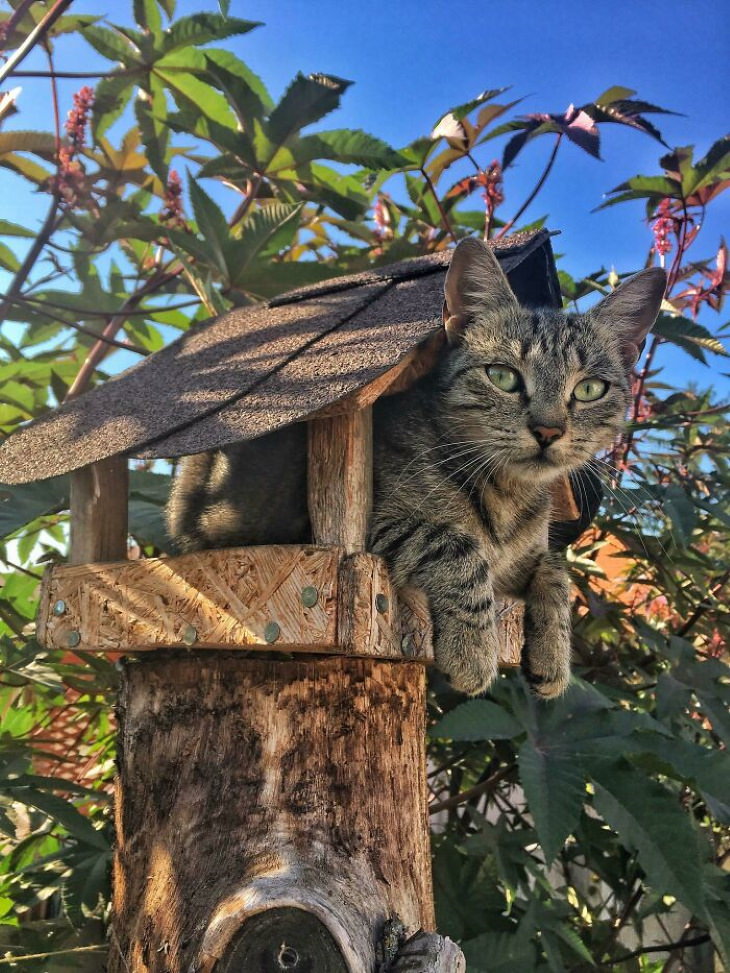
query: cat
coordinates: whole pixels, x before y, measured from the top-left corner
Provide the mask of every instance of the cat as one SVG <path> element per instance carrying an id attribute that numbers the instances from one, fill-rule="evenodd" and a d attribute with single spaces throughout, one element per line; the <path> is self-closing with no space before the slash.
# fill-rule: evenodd
<path id="1" fill-rule="evenodd" d="M 562 553 L 549 544 L 550 488 L 556 478 L 582 470 L 619 436 L 630 400 L 631 373 L 641 347 L 659 312 L 667 280 L 663 269 L 649 268 L 629 279 L 585 314 L 520 307 L 490 247 L 469 237 L 456 246 L 445 280 L 444 321 L 449 347 L 433 371 L 407 391 L 377 400 L 374 409 L 374 501 L 367 549 L 385 558 L 395 585 L 419 587 L 427 594 L 433 623 L 435 660 L 455 688 L 471 696 L 484 692 L 496 678 L 499 658 L 495 613 L 497 600 L 516 597 L 525 601 L 523 672 L 535 695 L 548 699 L 564 693 L 570 678 L 571 631 L 569 577 Z M 251 544 L 308 541 L 305 428 L 301 423 L 272 436 L 184 459 L 168 505 L 168 529 L 181 550 Z"/>

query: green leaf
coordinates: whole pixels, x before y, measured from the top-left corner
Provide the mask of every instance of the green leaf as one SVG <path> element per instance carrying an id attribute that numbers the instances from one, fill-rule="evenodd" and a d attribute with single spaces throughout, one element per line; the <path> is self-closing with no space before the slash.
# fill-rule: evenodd
<path id="1" fill-rule="evenodd" d="M 226 250 L 230 237 L 230 230 L 224 215 L 218 206 L 205 192 L 188 171 L 188 182 L 191 201 L 198 228 L 210 248 L 210 256 L 213 262 L 222 275 L 227 279 L 229 271 L 226 256 Z"/>
<path id="2" fill-rule="evenodd" d="M 267 133 L 272 143 L 278 146 L 284 144 L 291 135 L 318 120 L 339 106 L 341 95 L 353 83 L 337 77 L 321 74 L 314 74 L 307 77 L 298 74 L 270 115 L 267 127 Z"/>
<path id="3" fill-rule="evenodd" d="M 407 160 L 383 141 L 362 131 L 345 129 L 322 132 L 303 137 L 291 146 L 289 161 L 283 160 L 283 165 L 277 162 L 286 150 L 279 150 L 269 163 L 268 171 L 272 172 L 279 168 L 288 168 L 317 159 L 326 159 L 355 164 L 375 169 L 397 169 L 407 165 Z"/>
<path id="4" fill-rule="evenodd" d="M 595 783 L 594 805 L 604 819 L 617 833 L 622 844 L 629 849 L 637 851 L 639 863 L 653 888 L 660 893 L 671 893 L 700 918 L 706 913 L 702 884 L 702 858 L 697 833 L 678 805 L 676 795 L 624 761 L 615 763 L 596 762 L 589 768 Z"/>
<path id="5" fill-rule="evenodd" d="M 232 36 L 246 33 L 262 25 L 258 22 L 226 17 L 218 14 L 208 13 L 200 13 L 183 17 L 174 22 L 166 32 L 164 50 L 168 52 L 193 45 L 197 46 Z"/>
<path id="6" fill-rule="evenodd" d="M 238 284 L 249 265 L 266 247 L 270 240 L 276 236 L 281 229 L 295 220 L 301 210 L 301 205 L 272 203 L 254 211 L 247 219 L 243 226 L 241 239 L 228 242 L 225 252 L 225 258 L 231 270 L 231 278 L 234 286 Z"/>
<path id="7" fill-rule="evenodd" d="M 686 546 L 691 542 L 693 531 L 697 524 L 698 516 L 694 503 L 684 490 L 677 484 L 671 484 L 663 490 L 662 503 L 664 513 L 670 518 L 675 538 L 681 546 Z"/>
<path id="8" fill-rule="evenodd" d="M 31 230 L 9 221 L 0 219 L 0 235 L 4 235 L 31 238 L 35 238 L 36 234 Z"/>
<path id="9" fill-rule="evenodd" d="M 96 143 L 112 124 L 121 116 L 131 97 L 135 86 L 134 79 L 128 76 L 121 75 L 103 78 L 96 87 L 94 102 L 92 110 L 92 130 Z"/>
<path id="10" fill-rule="evenodd" d="M 22 152 L 33 152 L 47 159 L 55 158 L 56 145 L 55 136 L 48 132 L 24 130 L 9 130 L 0 132 L 0 154 Z"/>
<path id="11" fill-rule="evenodd" d="M 729 357 L 730 355 L 724 346 L 707 328 L 688 318 L 677 315 L 661 314 L 655 323 L 652 332 L 684 349 L 688 343 L 710 351 L 718 355 Z"/>
<path id="12" fill-rule="evenodd" d="M 118 32 L 104 27 L 91 26 L 84 29 L 81 36 L 102 56 L 116 62 L 120 62 L 126 67 L 140 66 L 140 51 L 129 39 Z"/>
<path id="13" fill-rule="evenodd" d="M 29 787 L 12 788 L 13 798 L 26 805 L 36 808 L 48 816 L 51 820 L 60 825 L 71 835 L 87 845 L 107 851 L 110 847 L 102 832 L 93 827 L 89 820 L 79 812 L 73 804 L 55 795 Z"/>
<path id="14" fill-rule="evenodd" d="M 162 22 L 160 9 L 156 0 L 133 0 L 133 13 L 136 24 L 142 29 L 148 31 L 157 38 L 162 30 Z"/>
<path id="15" fill-rule="evenodd" d="M 33 483 L 18 485 L 0 485 L 0 537 L 6 537 L 42 515 L 55 513 L 68 507 L 69 499 L 69 482 L 67 477 L 58 477 Z"/>
<path id="16" fill-rule="evenodd" d="M 482 699 L 473 699 L 460 704 L 448 713 L 429 730 L 429 737 L 449 739 L 456 741 L 475 740 L 511 739 L 523 732 L 520 723 L 502 707 L 490 701 Z"/>
<path id="17" fill-rule="evenodd" d="M 210 75 L 227 97 L 244 129 L 250 128 L 253 118 L 262 119 L 273 108 L 273 102 L 263 82 L 246 64 L 229 51 L 212 49 L 204 52 Z"/>
<path id="18" fill-rule="evenodd" d="M 20 263 L 18 259 L 9 246 L 0 242 L 0 267 L 14 274 L 19 269 Z"/>
<path id="19" fill-rule="evenodd" d="M 477 97 L 455 107 L 445 114 L 452 114 L 456 119 L 460 120 L 467 116 L 476 107 L 495 98 L 509 90 L 511 86 L 508 86 L 496 89 L 485 90 Z"/>
<path id="20" fill-rule="evenodd" d="M 155 75 L 163 80 L 179 104 L 182 98 L 182 108 L 188 104 L 222 126 L 233 129 L 234 122 L 225 97 L 209 84 L 195 76 L 193 72 L 198 61 L 197 56 L 201 53 L 188 48 L 158 62 L 155 69 Z M 191 65 L 191 71 L 179 70 L 187 63 Z"/>
<path id="21" fill-rule="evenodd" d="M 78 853 L 66 857 L 65 863 L 69 871 L 62 881 L 61 896 L 68 918 L 76 928 L 81 928 L 87 920 L 87 916 L 97 910 L 100 904 L 108 899 L 110 885 L 111 851 Z"/>
<path id="22" fill-rule="evenodd" d="M 581 763 L 571 751 L 569 746 L 551 746 L 542 740 L 535 741 L 527 740 L 520 749 L 518 759 L 520 778 L 537 831 L 547 864 L 552 862 L 578 823 L 585 798 L 585 775 Z"/>

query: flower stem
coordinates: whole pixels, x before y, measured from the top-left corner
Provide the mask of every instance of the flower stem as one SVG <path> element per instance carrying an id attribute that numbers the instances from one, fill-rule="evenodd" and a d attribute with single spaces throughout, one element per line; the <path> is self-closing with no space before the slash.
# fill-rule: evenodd
<path id="1" fill-rule="evenodd" d="M 550 173 L 554 164 L 563 135 L 561 131 L 557 136 L 553 149 L 545 168 L 536 185 L 531 193 L 519 209 L 511 220 L 509 220 L 496 236 L 497 240 L 503 238 L 521 217 L 538 195 Z"/>

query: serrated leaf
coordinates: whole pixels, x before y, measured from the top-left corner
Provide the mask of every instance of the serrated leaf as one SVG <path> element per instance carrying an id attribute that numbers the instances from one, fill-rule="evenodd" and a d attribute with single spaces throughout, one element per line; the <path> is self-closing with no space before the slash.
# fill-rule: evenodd
<path id="1" fill-rule="evenodd" d="M 227 278 L 228 272 L 228 264 L 226 258 L 226 248 L 230 240 L 230 230 L 224 215 L 219 207 L 205 192 L 188 172 L 189 191 L 194 214 L 199 231 L 209 246 L 211 251 L 210 255 L 220 273 Z"/>
<path id="2" fill-rule="evenodd" d="M 542 740 L 528 740 L 520 748 L 518 762 L 520 778 L 544 853 L 547 865 L 552 862 L 578 823 L 585 798 L 585 775 L 580 762 L 569 748 L 544 744 Z"/>
<path id="3" fill-rule="evenodd" d="M 696 915 L 701 917 L 706 913 L 702 885 L 702 862 L 698 837 L 688 818 L 679 807 L 674 794 L 626 762 L 607 764 L 598 762 L 589 768 L 596 787 L 594 805 L 604 819 L 614 830 L 625 847 L 638 852 L 638 861 L 656 892 L 667 892 L 675 896 Z"/>
<path id="4" fill-rule="evenodd" d="M 165 33 L 164 50 L 168 52 L 193 45 L 197 46 L 236 35 L 246 34 L 262 24 L 259 22 L 227 17 L 220 14 L 202 12 L 181 18 L 174 22 Z"/>
<path id="5" fill-rule="evenodd" d="M 273 102 L 262 80 L 243 62 L 229 51 L 213 50 L 204 51 L 210 74 L 224 92 L 244 128 L 250 127 L 253 118 L 262 119 L 273 107 Z"/>
<path id="6" fill-rule="evenodd" d="M 156 37 L 160 34 L 162 27 L 162 22 L 160 9 L 156 0 L 133 0 L 133 13 L 136 24 L 145 31 L 149 31 L 152 35 Z"/>
<path id="7" fill-rule="evenodd" d="M 0 156 L 6 153 L 33 152 L 47 159 L 55 159 L 56 144 L 54 135 L 48 132 L 25 130 L 10 130 L 0 132 Z"/>
<path id="8" fill-rule="evenodd" d="M 104 27 L 90 26 L 83 30 L 81 36 L 102 56 L 116 62 L 120 62 L 126 67 L 140 66 L 140 51 L 129 39 L 118 32 Z"/>
<path id="9" fill-rule="evenodd" d="M 353 83 L 334 76 L 315 74 L 306 77 L 300 73 L 295 78 L 269 116 L 267 127 L 267 134 L 272 143 L 278 146 L 284 144 L 291 135 L 318 120 L 339 106 L 341 95 Z"/>
<path id="10" fill-rule="evenodd" d="M 450 739 L 456 741 L 475 740 L 511 739 L 523 732 L 520 723 L 502 707 L 488 700 L 476 699 L 461 703 L 439 720 L 429 731 L 429 737 Z"/>
<path id="11" fill-rule="evenodd" d="M 229 241 L 226 247 L 225 256 L 232 271 L 232 283 L 238 286 L 248 266 L 266 246 L 269 240 L 277 234 L 280 229 L 296 219 L 301 210 L 301 204 L 291 204 L 273 203 L 255 210 L 247 219 L 242 228 L 241 239 Z"/>
<path id="12" fill-rule="evenodd" d="M 663 338 L 682 347 L 686 347 L 686 343 L 691 343 L 721 356 L 728 357 L 729 353 L 724 346 L 707 328 L 688 318 L 676 315 L 661 314 L 654 325 L 652 331 Z"/>
<path id="13" fill-rule="evenodd" d="M 92 110 L 92 130 L 95 141 L 99 140 L 111 125 L 120 117 L 127 105 L 134 91 L 134 79 L 127 76 L 122 75 L 103 78 L 97 85 Z"/>
<path id="14" fill-rule="evenodd" d="M 69 499 L 69 484 L 68 477 L 59 477 L 23 485 L 8 485 L 0 484 L 0 537 L 6 537 L 44 514 L 55 513 L 68 507 Z"/>
<path id="15" fill-rule="evenodd" d="M 375 169 L 396 169 L 408 164 L 407 160 L 383 141 L 363 131 L 345 129 L 321 132 L 300 138 L 290 148 L 291 160 L 279 168 L 288 168 L 317 159 L 325 159 L 360 165 Z M 274 157 L 267 168 L 270 173 L 276 171 L 280 150 Z"/>
<path id="16" fill-rule="evenodd" d="M 174 63 L 167 59 L 158 62 L 154 74 L 163 80 L 178 102 L 183 99 L 182 107 L 189 105 L 223 127 L 233 129 L 234 123 L 225 97 L 208 83 L 198 78 L 191 72 L 179 71 L 180 63 Z M 200 53 L 192 50 L 178 52 L 174 55 L 176 62 L 182 59 L 193 60 L 192 56 Z"/>

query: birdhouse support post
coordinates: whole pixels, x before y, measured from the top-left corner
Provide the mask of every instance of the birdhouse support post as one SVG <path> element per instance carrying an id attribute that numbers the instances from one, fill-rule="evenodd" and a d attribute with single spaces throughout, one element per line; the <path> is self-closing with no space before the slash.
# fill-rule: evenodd
<path id="1" fill-rule="evenodd" d="M 70 564 L 56 567 L 46 580 L 38 635 L 48 646 L 124 653 L 117 713 L 119 734 L 109 973 L 253 973 L 274 970 L 370 973 L 395 956 L 380 943 L 387 920 L 398 918 L 405 936 L 434 928 L 425 773 L 425 663 L 431 659 L 430 624 L 426 602 L 415 593 L 396 593 L 380 558 L 364 553 L 372 474 L 370 408 L 313 420 L 309 432 L 309 499 L 315 544 L 206 551 L 170 558 L 126 561 L 125 461 L 106 462 L 73 474 L 74 545 Z M 459 970 L 452 943 L 434 935 L 411 939 L 404 961 L 432 971 Z"/>

